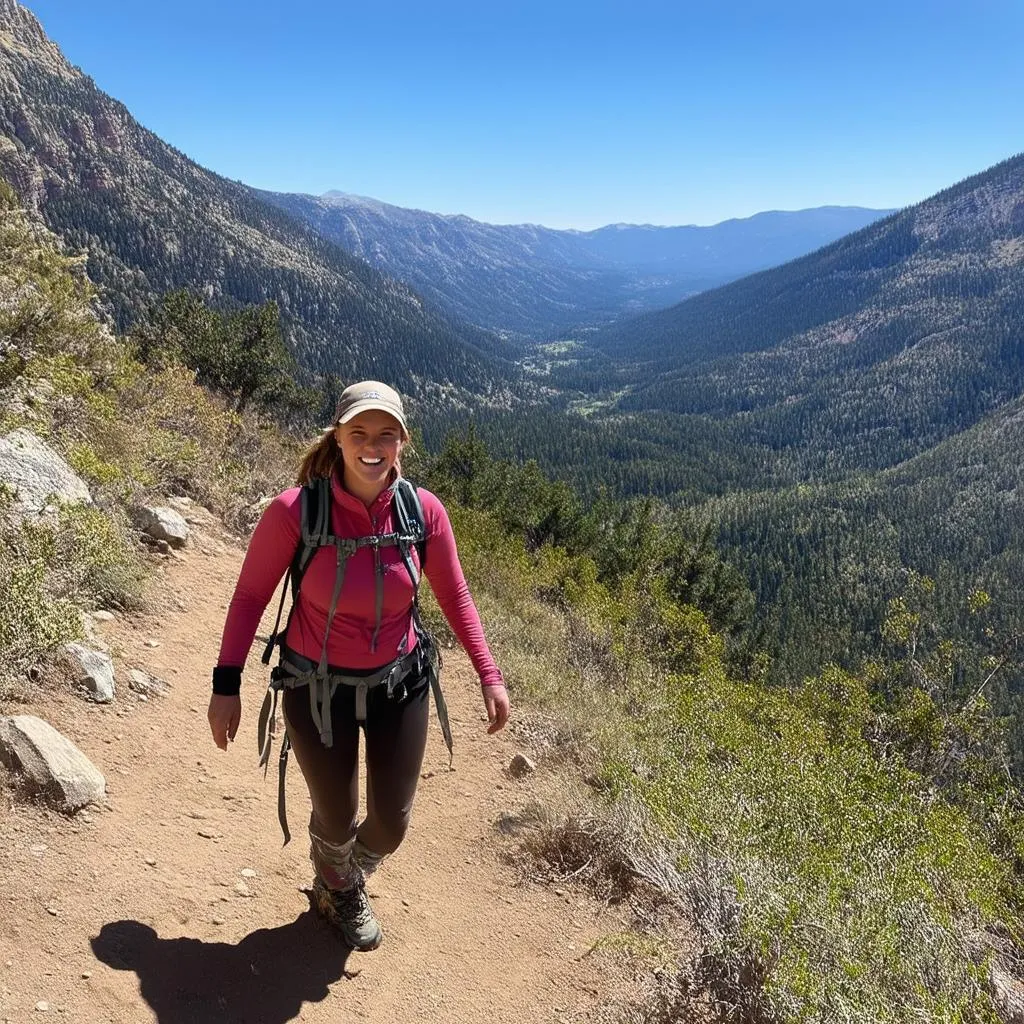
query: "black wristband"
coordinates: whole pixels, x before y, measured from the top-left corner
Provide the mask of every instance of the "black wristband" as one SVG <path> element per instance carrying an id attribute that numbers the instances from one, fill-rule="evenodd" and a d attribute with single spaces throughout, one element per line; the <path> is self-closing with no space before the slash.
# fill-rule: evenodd
<path id="1" fill-rule="evenodd" d="M 237 696 L 240 692 L 242 668 L 235 666 L 218 666 L 213 669 L 212 687 L 214 695 Z"/>

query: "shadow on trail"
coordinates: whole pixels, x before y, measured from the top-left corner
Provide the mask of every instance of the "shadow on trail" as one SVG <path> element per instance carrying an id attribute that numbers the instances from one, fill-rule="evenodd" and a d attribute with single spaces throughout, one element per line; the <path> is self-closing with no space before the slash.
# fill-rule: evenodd
<path id="1" fill-rule="evenodd" d="M 350 949 L 309 910 L 288 925 L 254 931 L 236 944 L 210 942 L 189 938 L 162 939 L 150 926 L 131 919 L 107 923 L 90 943 L 96 958 L 115 969 L 133 971 L 138 975 L 141 997 L 152 1009 L 161 1024 L 284 1024 L 296 1018 L 304 1002 L 319 1002 L 328 996 L 330 984 L 352 975 L 345 970 Z"/>

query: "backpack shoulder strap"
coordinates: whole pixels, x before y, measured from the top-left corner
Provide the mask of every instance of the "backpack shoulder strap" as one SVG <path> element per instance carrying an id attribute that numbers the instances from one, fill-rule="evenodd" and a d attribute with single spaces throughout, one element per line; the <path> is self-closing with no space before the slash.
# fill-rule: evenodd
<path id="1" fill-rule="evenodd" d="M 396 483 L 393 499 L 393 505 L 399 533 L 413 537 L 418 552 L 421 571 L 425 564 L 427 531 L 422 503 L 415 485 L 401 476 Z"/>
<path id="2" fill-rule="evenodd" d="M 306 568 L 314 553 L 329 540 L 331 527 L 331 481 L 329 477 L 318 477 L 303 486 L 300 498 L 300 512 L 301 538 L 296 550 L 292 565 L 292 573 L 293 597 L 297 596 L 298 588 Z"/>
<path id="3" fill-rule="evenodd" d="M 300 539 L 285 577 L 274 628 L 269 638 L 261 659 L 264 664 L 269 664 L 275 647 L 287 631 L 287 622 L 283 633 L 280 628 L 285 598 L 290 586 L 292 597 L 292 609 L 294 609 L 303 576 L 311 558 L 318 548 L 326 543 L 330 533 L 331 482 L 329 477 L 317 477 L 303 486 L 300 495 Z"/>

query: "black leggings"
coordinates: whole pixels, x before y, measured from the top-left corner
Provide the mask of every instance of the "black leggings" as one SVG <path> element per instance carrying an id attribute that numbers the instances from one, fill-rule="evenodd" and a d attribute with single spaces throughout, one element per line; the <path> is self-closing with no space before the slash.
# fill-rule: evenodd
<path id="1" fill-rule="evenodd" d="M 308 787 L 312 805 L 310 832 L 333 844 L 345 844 L 358 835 L 359 842 L 379 857 L 395 852 L 407 832 L 425 750 L 429 714 L 428 679 L 414 675 L 406 679 L 407 696 L 388 698 L 386 684 L 368 690 L 366 720 L 364 724 L 367 773 L 367 816 L 357 827 L 359 728 L 355 715 L 355 687 L 338 686 L 331 704 L 333 747 L 325 747 L 310 712 L 308 687 L 285 689 L 283 707 L 288 734 L 298 763 Z"/>

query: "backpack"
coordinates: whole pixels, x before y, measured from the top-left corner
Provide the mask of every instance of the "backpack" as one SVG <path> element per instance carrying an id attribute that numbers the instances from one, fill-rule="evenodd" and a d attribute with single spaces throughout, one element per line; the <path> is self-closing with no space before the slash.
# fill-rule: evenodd
<path id="1" fill-rule="evenodd" d="M 379 547 L 397 546 L 413 585 L 413 622 L 418 640 L 427 635 L 419 610 L 418 592 L 422 571 L 426 561 L 426 526 L 422 505 L 415 485 L 400 476 L 394 486 L 392 505 L 398 528 L 393 534 L 352 539 L 335 537 L 330 533 L 332 496 L 330 476 L 317 477 L 302 487 L 300 498 L 301 539 L 285 577 L 274 627 L 260 660 L 269 666 L 275 647 L 283 644 L 296 606 L 303 576 L 313 556 L 320 547 L 339 545 L 345 552 L 345 560 L 362 546 Z M 292 602 L 285 628 L 280 630 L 281 616 L 290 584 Z M 336 594 L 326 627 L 329 632 L 343 578 L 343 571 L 336 585 Z M 420 572 L 416 570 L 410 554 L 413 546 L 418 550 Z M 378 587 L 382 586 L 382 577 L 378 574 Z"/>

